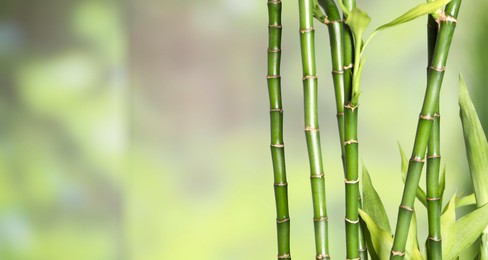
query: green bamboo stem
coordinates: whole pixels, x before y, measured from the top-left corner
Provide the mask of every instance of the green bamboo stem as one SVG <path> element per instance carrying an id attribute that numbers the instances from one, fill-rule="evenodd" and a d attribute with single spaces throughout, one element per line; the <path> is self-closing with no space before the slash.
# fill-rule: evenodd
<path id="1" fill-rule="evenodd" d="M 344 39 L 343 43 L 344 49 L 344 87 L 345 85 L 344 94 L 345 100 L 347 101 L 351 99 L 352 91 L 353 66 L 354 58 L 354 40 L 352 32 L 348 25 L 344 24 L 344 33 L 343 37 Z M 356 6 L 356 0 L 344 0 L 343 3 L 346 8 L 350 11 Z M 344 12 L 344 21 L 347 17 Z"/>
<path id="2" fill-rule="evenodd" d="M 315 61 L 315 46 L 313 20 L 313 16 L 314 0 L 299 0 L 300 28 L 300 38 L 302 62 L 303 74 L 304 101 L 305 123 L 305 133 L 309 158 L 312 195 L 313 205 L 316 254 L 316 259 L 330 259 L 328 244 L 328 229 L 325 187 L 325 176 L 323 171 L 318 115 L 317 79 Z"/>
<path id="3" fill-rule="evenodd" d="M 291 259 L 290 252 L 290 221 L 288 205 L 288 196 L 283 137 L 283 114 L 281 94 L 280 64 L 281 60 L 281 39 L 282 29 L 281 20 L 282 4 L 280 0 L 273 0 L 268 2 L 269 32 L 268 57 L 268 74 L 267 78 L 269 95 L 270 109 L 271 137 L 271 149 L 274 177 L 274 188 L 277 217 L 276 219 L 277 223 L 278 259 Z"/>
<path id="4" fill-rule="evenodd" d="M 413 211 L 415 196 L 425 159 L 425 155 L 430 134 L 435 117 L 435 111 L 438 101 L 443 78 L 450 45 L 456 25 L 456 20 L 461 2 L 461 0 L 453 0 L 447 5 L 444 13 L 439 20 L 440 27 L 428 73 L 428 82 L 423 104 L 419 118 L 412 155 L 408 168 L 406 180 L 401 203 L 399 210 L 396 228 L 395 236 L 390 259 L 403 259 L 405 255 L 405 247 L 410 223 Z"/>
<path id="5" fill-rule="evenodd" d="M 435 109 L 433 126 L 430 134 L 427 153 L 427 198 L 426 196 L 428 215 L 429 232 L 427 251 L 429 259 L 436 260 L 442 260 L 442 255 L 441 228 L 440 229 L 441 203 L 439 184 L 439 178 L 440 162 L 441 158 L 440 153 L 440 126 L 439 103 L 438 101 Z M 428 35 L 428 64 L 431 64 L 433 52 L 434 52 L 438 30 L 438 25 L 433 17 L 429 14 L 427 27 Z"/>

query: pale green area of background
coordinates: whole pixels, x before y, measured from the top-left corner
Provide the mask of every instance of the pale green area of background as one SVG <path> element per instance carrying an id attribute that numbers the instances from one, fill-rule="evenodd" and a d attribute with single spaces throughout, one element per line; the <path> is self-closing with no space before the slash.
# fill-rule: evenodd
<path id="1" fill-rule="evenodd" d="M 275 215 L 269 142 L 268 102 L 266 84 L 267 12 L 265 1 L 216 0 L 208 1 L 188 1 L 45 0 L 32 2 L 6 0 L 0 6 L 0 259 L 210 259 L 274 259 L 276 254 Z M 392 30 L 380 33 L 370 45 L 363 75 L 359 129 L 360 153 L 388 210 L 391 224 L 395 221 L 402 188 L 397 140 L 410 153 L 425 85 L 425 18 Z M 488 53 L 485 49 L 488 21 L 483 12 L 488 5 L 466 0 L 462 7 L 442 92 L 442 163 L 447 165 L 447 195 L 469 191 L 470 184 L 457 105 L 457 72 L 462 71 L 471 89 L 484 124 L 488 124 L 488 104 L 482 100 L 488 94 L 486 89 Z M 314 255 L 311 199 L 306 150 L 303 132 L 301 78 L 296 1 L 284 1 L 282 70 L 286 150 L 292 230 L 292 254 L 295 259 L 312 259 Z M 317 53 L 320 90 L 320 119 L 326 174 L 332 257 L 344 259 L 344 194 L 336 126 L 327 30 L 317 23 Z M 372 17 L 372 27 L 386 22 L 418 2 L 358 1 Z M 418 208 L 421 242 L 426 238 L 425 215 L 419 203 Z"/>

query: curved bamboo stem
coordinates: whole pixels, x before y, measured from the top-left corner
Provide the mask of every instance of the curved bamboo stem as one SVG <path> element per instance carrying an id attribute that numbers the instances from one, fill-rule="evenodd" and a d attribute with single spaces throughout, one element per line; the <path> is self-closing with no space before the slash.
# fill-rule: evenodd
<path id="1" fill-rule="evenodd" d="M 314 0 L 299 0 L 300 26 L 300 38 L 302 62 L 303 74 L 304 101 L 305 121 L 305 133 L 309 157 L 312 194 L 313 203 L 316 252 L 316 259 L 330 259 L 328 244 L 328 229 L 324 173 L 323 170 L 318 118 L 317 95 L 317 79 L 315 61 L 315 46 L 313 20 L 313 16 Z"/>
<path id="2" fill-rule="evenodd" d="M 281 54 L 281 38 L 282 30 L 281 19 L 282 3 L 278 0 L 268 1 L 269 33 L 268 56 L 268 74 L 267 78 L 270 107 L 271 137 L 271 149 L 274 177 L 274 189 L 276 206 L 277 218 L 278 259 L 291 259 L 290 252 L 290 221 L 288 205 L 288 196 L 283 137 L 283 114 L 281 94 L 280 68 Z"/>
<path id="3" fill-rule="evenodd" d="M 431 63 L 429 67 L 428 82 L 423 104 L 419 118 L 412 156 L 409 163 L 405 185 L 401 204 L 399 210 L 394 241 L 390 259 L 403 259 L 405 255 L 405 247 L 410 223 L 412 215 L 416 191 L 418 186 L 424 162 L 427 145 L 434 120 L 435 109 L 438 103 L 439 95 L 443 78 L 450 45 L 456 25 L 456 20 L 461 2 L 461 0 L 453 0 L 447 5 L 443 16 L 438 20 L 440 27 Z"/>
<path id="4" fill-rule="evenodd" d="M 427 207 L 428 213 L 429 233 L 427 250 L 429 259 L 436 260 L 442 260 L 442 248 L 440 222 L 441 210 L 441 202 L 439 186 L 440 154 L 440 126 L 439 103 L 438 101 L 435 111 L 433 124 L 429 139 L 427 157 L 427 186 Z M 431 64 L 432 56 L 434 52 L 438 30 L 438 25 L 431 15 L 429 15 L 427 27 L 428 35 L 428 64 Z"/>

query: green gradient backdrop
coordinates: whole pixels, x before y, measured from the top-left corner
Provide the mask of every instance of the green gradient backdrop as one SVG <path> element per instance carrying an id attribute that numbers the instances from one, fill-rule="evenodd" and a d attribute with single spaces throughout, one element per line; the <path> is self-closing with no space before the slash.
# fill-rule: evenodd
<path id="1" fill-rule="evenodd" d="M 208 1 L 145 0 L 135 1 L 86 0 L 68 1 L 45 0 L 37 2 L 5 0 L 0 10 L 0 259 L 19 259 L 274 259 L 276 254 L 275 217 L 269 142 L 268 103 L 266 84 L 267 11 L 265 1 L 212 0 Z M 387 208 L 391 220 L 395 219 L 402 188 L 397 140 L 410 152 L 425 86 L 426 21 L 421 19 L 392 30 L 380 33 L 370 45 L 363 75 L 359 129 L 360 153 Z M 464 1 L 446 73 L 441 102 L 443 164 L 447 164 L 447 196 L 468 190 L 469 181 L 457 104 L 457 73 L 460 68 L 478 100 L 478 107 L 487 126 L 488 106 L 481 101 L 486 94 L 488 19 L 483 17 L 488 3 Z M 284 1 L 282 78 L 285 119 L 285 135 L 292 230 L 292 256 L 296 259 L 310 259 L 314 256 L 311 198 L 303 122 L 301 75 L 296 1 Z M 317 24 L 316 29 L 320 99 L 320 114 L 332 245 L 331 253 L 334 258 L 345 258 L 343 181 L 336 127 L 327 30 Z M 372 17 L 372 28 L 390 20 L 418 2 L 358 1 Z M 426 224 L 425 213 L 419 212 L 420 225 Z M 420 229 L 421 242 L 427 231 Z"/>

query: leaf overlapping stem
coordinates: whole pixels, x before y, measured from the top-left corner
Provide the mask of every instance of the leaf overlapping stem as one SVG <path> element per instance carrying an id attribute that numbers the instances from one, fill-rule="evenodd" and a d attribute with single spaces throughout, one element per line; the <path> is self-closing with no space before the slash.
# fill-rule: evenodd
<path id="1" fill-rule="evenodd" d="M 300 28 L 300 37 L 303 77 L 305 124 L 305 133 L 309 158 L 313 207 L 314 217 L 313 215 L 315 235 L 316 255 L 316 259 L 329 259 L 328 233 L 328 229 L 325 187 L 325 175 L 323 170 L 318 117 L 318 109 L 317 80 L 315 60 L 315 45 L 313 21 L 313 15 L 315 4 L 313 0 L 299 0 Z"/>
<path id="2" fill-rule="evenodd" d="M 410 160 L 401 204 L 399 210 L 394 242 L 390 259 L 403 259 L 405 255 L 405 248 L 410 222 L 413 212 L 413 207 L 416 193 L 425 159 L 425 155 L 429 138 L 434 120 L 434 115 L 438 102 L 448 54 L 456 24 L 456 20 L 461 2 L 461 0 L 454 0 L 446 6 L 444 18 L 438 20 L 440 26 L 431 63 L 429 67 L 427 87 L 421 112 L 419 118 L 412 156 Z"/>
<path id="3" fill-rule="evenodd" d="M 268 74 L 267 78 L 270 107 L 271 148 L 274 177 L 274 188 L 277 218 L 278 259 L 291 259 L 290 252 L 290 220 L 288 204 L 288 195 L 285 160 L 283 133 L 283 113 L 281 93 L 281 78 L 280 74 L 281 52 L 281 44 L 282 26 L 281 21 L 282 3 L 278 0 L 272 0 L 267 2 L 268 6 L 269 29 L 268 36 Z"/>

